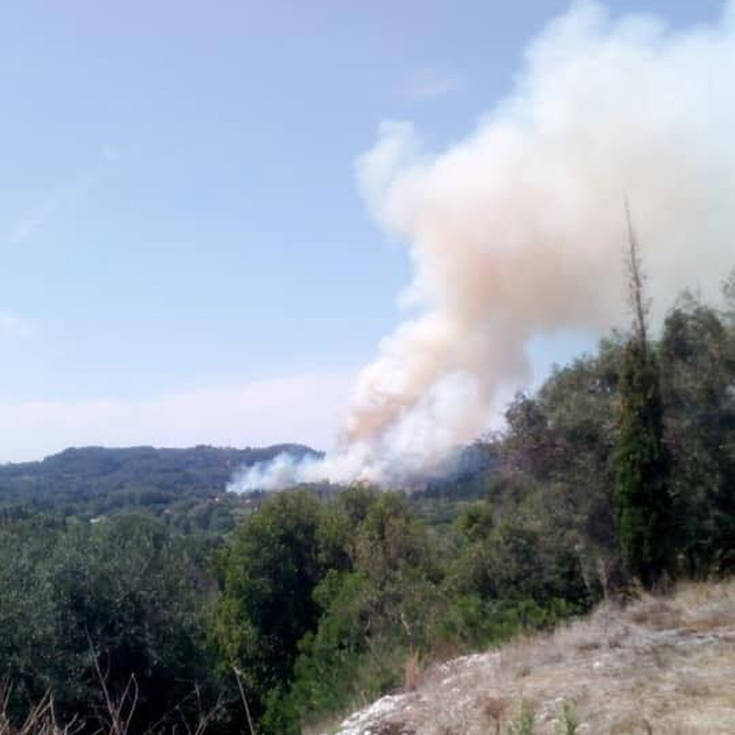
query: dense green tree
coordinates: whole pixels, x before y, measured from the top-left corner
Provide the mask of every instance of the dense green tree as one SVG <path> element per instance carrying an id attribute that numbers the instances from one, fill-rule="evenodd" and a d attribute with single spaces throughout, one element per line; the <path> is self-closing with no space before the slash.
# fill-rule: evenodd
<path id="1" fill-rule="evenodd" d="M 50 688 L 53 692 L 58 714 L 62 721 L 75 717 L 87 729 L 97 728 L 96 714 L 104 708 L 101 677 L 113 700 L 119 698 L 134 675 L 138 698 L 132 726 L 142 729 L 165 717 L 177 706 L 186 711 L 196 686 L 206 698 L 215 689 L 205 645 L 204 612 L 208 587 L 207 577 L 189 552 L 188 544 L 153 519 L 143 516 L 123 516 L 93 525 L 76 522 L 65 524 L 40 519 L 0 525 L 0 660 L 3 666 L 2 677 L 13 683 L 11 709 L 20 713 Z"/>
<path id="2" fill-rule="evenodd" d="M 620 555 L 616 532 L 616 515 L 613 494 L 615 479 L 615 447 L 617 439 L 615 412 L 618 394 L 621 347 L 620 339 L 615 335 L 600 343 L 597 354 L 582 356 L 563 368 L 556 368 L 534 396 L 518 395 L 506 413 L 508 428 L 502 447 L 504 462 L 501 481 L 495 480 L 492 484 L 494 514 L 499 518 L 516 512 L 517 505 L 524 498 L 535 507 L 528 509 L 532 516 L 548 519 L 560 535 L 568 535 L 570 545 L 577 548 L 591 594 L 595 596 L 614 590 L 620 579 Z"/>
<path id="3" fill-rule="evenodd" d="M 728 323 L 728 319 L 690 295 L 685 295 L 667 317 L 661 343 L 662 390 L 666 408 L 666 434 L 672 461 L 672 490 L 680 551 L 685 572 L 690 575 L 703 575 L 735 569 L 735 419 L 735 333 Z"/>
<path id="4" fill-rule="evenodd" d="M 484 611 L 484 619 L 476 622 L 477 630 L 467 630 L 461 624 L 457 629 L 460 636 L 475 644 L 499 639 L 528 625 L 543 625 L 557 620 L 559 615 L 586 609 L 591 601 L 575 542 L 577 537 L 573 529 L 557 525 L 552 514 L 540 512 L 538 503 L 545 502 L 543 489 L 529 480 L 516 477 L 501 482 L 490 492 L 487 499 L 467 507 L 457 520 L 456 526 L 465 543 L 450 565 L 447 582 L 451 600 L 464 600 L 459 606 L 454 605 L 455 626 L 463 614 L 469 614 L 468 624 L 473 620 L 478 604 Z M 496 519 L 492 511 L 493 498 L 499 499 L 502 493 L 506 505 Z"/>
<path id="5" fill-rule="evenodd" d="M 322 537 L 325 510 L 317 498 L 305 491 L 278 494 L 270 499 L 239 528 L 221 558 L 222 594 L 217 606 L 214 639 L 225 667 L 238 672 L 254 715 L 265 719 L 268 730 L 286 732 L 292 725 L 278 720 L 277 713 L 291 677 L 300 638 L 317 627 L 321 608 L 313 596 L 314 589 L 325 574 Z"/>
<path id="6" fill-rule="evenodd" d="M 349 564 L 341 570 L 332 569 L 314 591 L 314 598 L 324 611 L 316 630 L 306 635 L 299 645 L 300 654 L 296 662 L 294 682 L 289 698 L 293 710 L 306 717 L 341 707 L 359 697 L 376 696 L 400 684 L 403 664 L 408 658 L 426 653 L 436 644 L 437 623 L 446 601 L 439 587 L 443 572 L 427 527 L 415 519 L 406 496 L 389 492 L 379 493 L 363 488 L 353 488 L 338 497 L 337 510 L 346 531 L 344 538 Z"/>
<path id="7" fill-rule="evenodd" d="M 49 562 L 63 529 L 59 524 L 40 517 L 4 519 L 0 526 L 0 667 L 0 679 L 13 683 L 12 697 L 9 706 L 12 714 L 24 711 L 30 703 L 35 701 L 53 681 L 48 670 L 56 643 L 55 622 L 56 613 L 53 597 L 54 574 L 53 567 Z"/>
<path id="8" fill-rule="evenodd" d="M 647 587 L 653 587 L 664 573 L 671 570 L 673 553 L 671 496 L 669 492 L 670 466 L 663 435 L 663 405 L 661 395 L 658 359 L 647 338 L 646 309 L 637 241 L 628 217 L 629 250 L 628 255 L 630 297 L 634 316 L 633 334 L 624 347 L 620 379 L 620 399 L 616 465 L 616 497 L 619 541 L 623 558 L 630 572 Z"/>
<path id="9" fill-rule="evenodd" d="M 616 495 L 618 518 L 618 531 L 622 554 L 630 572 L 648 587 L 652 587 L 663 573 L 671 569 L 672 557 L 672 514 L 668 483 L 669 479 L 669 459 L 663 440 L 663 410 L 660 393 L 657 361 L 650 351 L 643 348 L 638 340 L 632 339 L 625 348 L 621 378 L 621 397 L 617 465 Z"/>

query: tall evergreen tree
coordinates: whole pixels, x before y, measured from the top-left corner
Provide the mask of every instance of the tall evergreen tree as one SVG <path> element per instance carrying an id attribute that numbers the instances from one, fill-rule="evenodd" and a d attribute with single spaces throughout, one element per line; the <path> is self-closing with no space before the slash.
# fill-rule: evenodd
<path id="1" fill-rule="evenodd" d="M 628 209 L 626 205 L 628 232 L 627 264 L 631 306 L 633 311 L 633 332 L 624 349 L 620 383 L 619 429 L 616 462 L 616 496 L 618 532 L 622 556 L 631 574 L 636 577 L 648 588 L 653 587 L 664 572 L 671 570 L 672 549 L 671 498 L 669 492 L 669 461 L 663 439 L 663 417 L 658 360 L 647 341 L 647 304 L 644 297 L 644 281 L 640 261 L 639 248 Z"/>

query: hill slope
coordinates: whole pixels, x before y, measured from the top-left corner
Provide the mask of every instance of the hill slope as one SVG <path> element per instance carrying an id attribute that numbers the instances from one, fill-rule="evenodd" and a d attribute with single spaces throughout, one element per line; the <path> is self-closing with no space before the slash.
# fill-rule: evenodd
<path id="1" fill-rule="evenodd" d="M 647 597 L 624 610 L 605 604 L 587 619 L 576 621 L 550 634 L 525 638 L 491 652 L 463 657 L 428 670 L 414 691 L 385 697 L 344 721 L 335 735 L 466 735 L 494 733 L 522 733 L 540 735 L 567 733 L 682 735 L 723 735 L 734 732 L 735 710 L 735 582 L 712 585 L 688 585 L 668 599 Z"/>
<path id="2" fill-rule="evenodd" d="M 71 448 L 41 461 L 0 465 L 0 508 L 30 507 L 66 516 L 94 517 L 123 509 L 139 508 L 158 514 L 166 512 L 176 514 L 202 503 L 205 511 L 214 500 L 221 502 L 226 485 L 238 467 L 268 460 L 285 451 L 296 456 L 320 454 L 305 446 L 292 444 L 283 444 L 262 448 L 222 448 L 203 446 L 181 449 L 162 449 L 150 447 L 110 448 L 97 447 Z"/>

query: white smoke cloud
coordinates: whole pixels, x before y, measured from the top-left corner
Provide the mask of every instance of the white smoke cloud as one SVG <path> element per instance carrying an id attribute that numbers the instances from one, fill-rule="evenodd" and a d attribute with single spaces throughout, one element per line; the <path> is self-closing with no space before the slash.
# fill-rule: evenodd
<path id="1" fill-rule="evenodd" d="M 287 478 L 363 479 L 380 482 L 427 467 L 458 443 L 471 440 L 487 427 L 500 387 L 529 378 L 528 343 L 557 331 L 599 333 L 626 320 L 623 257 L 625 238 L 624 198 L 628 198 L 643 252 L 656 324 L 680 288 L 693 287 L 712 300 L 735 261 L 735 84 L 735 2 L 727 5 L 718 24 L 673 31 L 653 15 L 629 15 L 615 21 L 601 4 L 584 1 L 551 23 L 528 47 L 512 94 L 488 113 L 473 133 L 438 154 L 424 151 L 414 126 L 405 122 L 383 122 L 375 146 L 357 160 L 357 180 L 368 206 L 382 229 L 408 246 L 414 270 L 407 294 L 416 312 L 380 343 L 376 360 L 361 371 L 343 431 L 343 450 L 317 465 L 291 466 Z M 256 480 L 273 488 L 287 483 L 276 465 L 278 480 L 262 467 Z"/>

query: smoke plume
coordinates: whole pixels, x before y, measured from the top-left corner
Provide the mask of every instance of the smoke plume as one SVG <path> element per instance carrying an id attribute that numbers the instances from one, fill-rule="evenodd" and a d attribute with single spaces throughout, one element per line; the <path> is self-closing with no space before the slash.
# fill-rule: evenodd
<path id="1" fill-rule="evenodd" d="M 625 240 L 624 199 L 629 200 L 644 259 L 655 324 L 680 288 L 693 287 L 713 299 L 735 260 L 735 3 L 726 5 L 719 23 L 674 31 L 653 15 L 631 15 L 614 20 L 602 5 L 586 1 L 550 23 L 528 47 L 512 93 L 489 112 L 469 136 L 437 154 L 426 151 L 414 126 L 406 122 L 383 122 L 375 146 L 356 161 L 358 185 L 372 214 L 385 232 L 408 246 L 414 276 L 402 298 L 412 314 L 380 343 L 376 360 L 361 371 L 343 429 L 342 448 L 322 461 L 299 465 L 283 458 L 270 467 L 256 467 L 237 481 L 239 486 L 272 488 L 301 481 L 361 479 L 385 484 L 428 467 L 451 448 L 478 435 L 487 427 L 499 387 L 529 378 L 528 343 L 533 338 L 562 330 L 600 333 L 626 320 L 623 251 Z"/>

